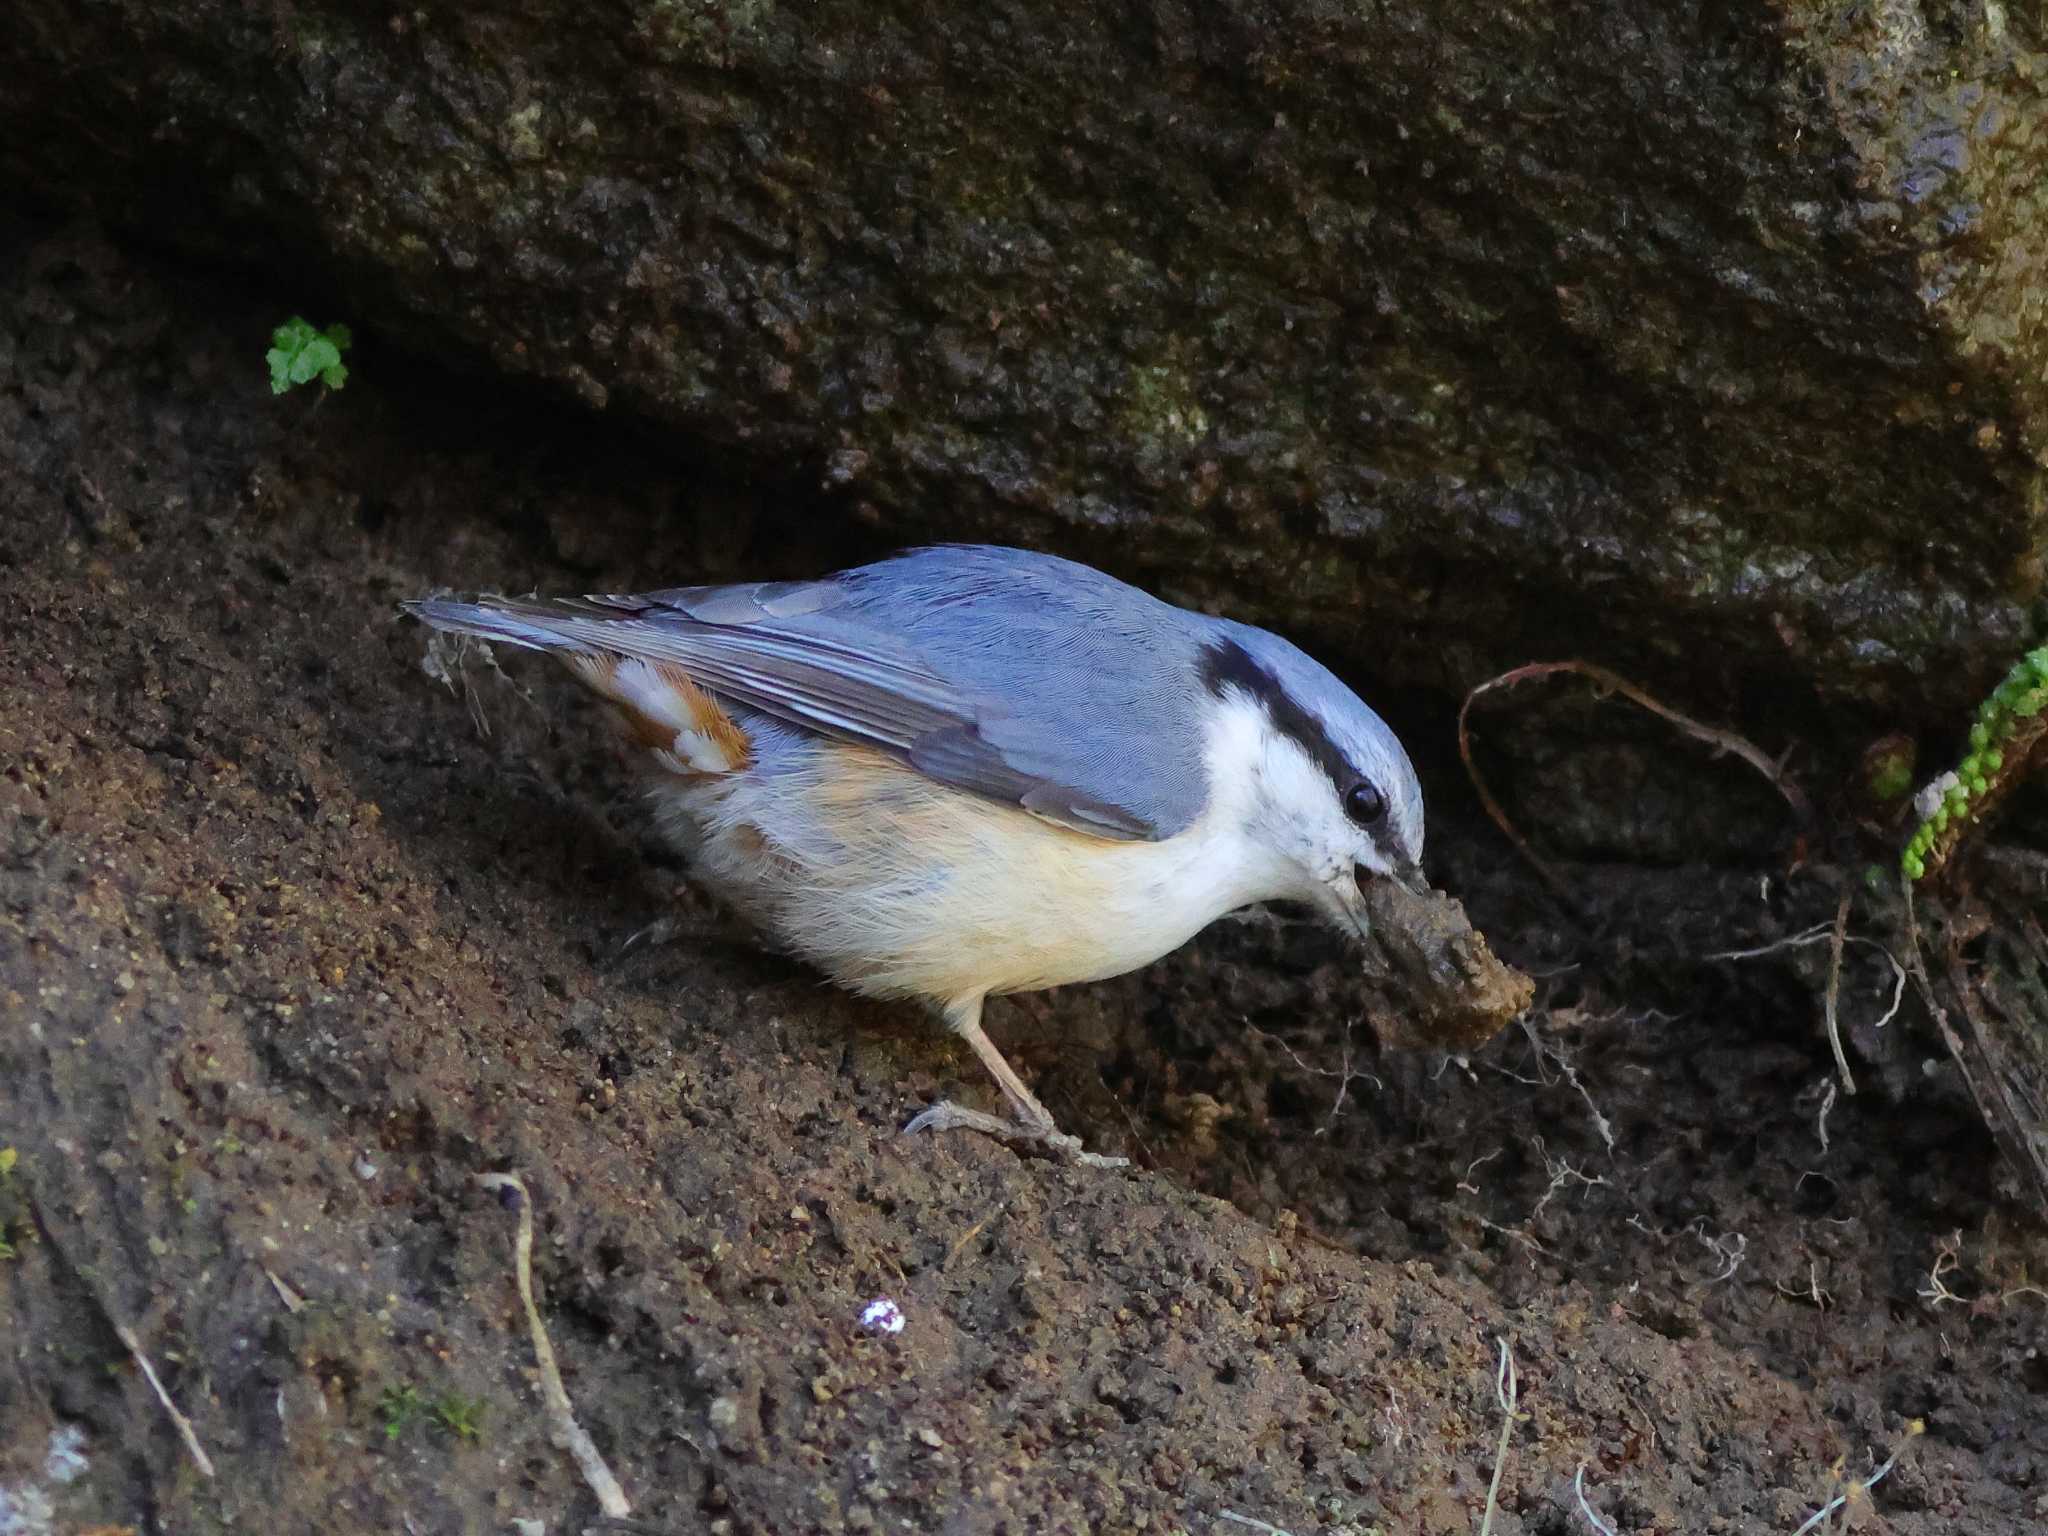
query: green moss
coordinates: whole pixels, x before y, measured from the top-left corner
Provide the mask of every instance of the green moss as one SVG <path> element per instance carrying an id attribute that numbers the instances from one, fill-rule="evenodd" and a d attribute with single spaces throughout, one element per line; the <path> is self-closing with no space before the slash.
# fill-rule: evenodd
<path id="1" fill-rule="evenodd" d="M 1209 431 L 1209 419 L 1197 396 L 1194 381 L 1179 355 L 1181 349 L 1176 345 L 1169 360 L 1132 368 L 1127 376 L 1119 422 L 1125 432 L 1141 444 L 1170 447 L 1176 451 L 1201 439 Z"/>
<path id="2" fill-rule="evenodd" d="M 676 62 L 703 63 L 723 68 L 732 63 L 736 46 L 762 29 L 775 13 L 770 0 L 650 0 L 635 24 L 635 29 L 660 58 Z"/>
<path id="3" fill-rule="evenodd" d="M 1915 756 L 1909 745 L 1879 754 L 1866 764 L 1866 790 L 1871 799 L 1881 804 L 1888 804 L 1906 796 L 1912 789 Z"/>
<path id="4" fill-rule="evenodd" d="M 539 161 L 545 157 L 546 147 L 539 130 L 543 109 L 539 102 L 533 102 L 509 115 L 505 121 L 501 137 L 506 154 L 518 160 Z"/>

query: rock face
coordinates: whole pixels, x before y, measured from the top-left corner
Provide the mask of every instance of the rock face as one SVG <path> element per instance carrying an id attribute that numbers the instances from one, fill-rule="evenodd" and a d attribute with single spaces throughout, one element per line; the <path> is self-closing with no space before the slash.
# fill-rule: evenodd
<path id="1" fill-rule="evenodd" d="M 2048 101 L 2039 12 L 1995 3 L 1478 4 L 1460 0 L 1086 7 L 1036 0 L 931 9 L 849 0 L 370 7 L 334 0 L 255 8 L 233 0 L 16 1 L 0 44 L 0 169 L 136 226 L 268 264 L 316 253 L 351 292 L 356 329 L 476 355 L 690 435 L 815 475 L 906 536 L 989 536 L 1060 547 L 1249 618 L 1283 625 L 1381 674 L 1442 688 L 1529 657 L 1575 651 L 1692 677 L 1784 679 L 1908 713 L 1955 709 L 2009 657 L 2039 591 L 2048 444 Z"/>

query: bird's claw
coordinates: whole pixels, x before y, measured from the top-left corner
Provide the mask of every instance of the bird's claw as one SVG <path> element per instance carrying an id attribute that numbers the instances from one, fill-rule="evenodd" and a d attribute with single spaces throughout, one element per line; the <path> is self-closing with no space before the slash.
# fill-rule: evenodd
<path id="1" fill-rule="evenodd" d="M 1067 1160 L 1095 1168 L 1128 1168 L 1130 1160 L 1085 1151 L 1079 1138 L 1062 1132 L 1049 1123 L 1044 1125 L 996 1116 L 941 1100 L 925 1109 L 904 1126 L 902 1134 L 907 1136 L 923 1132 L 962 1129 L 974 1130 L 1010 1142 L 1037 1143 Z"/>

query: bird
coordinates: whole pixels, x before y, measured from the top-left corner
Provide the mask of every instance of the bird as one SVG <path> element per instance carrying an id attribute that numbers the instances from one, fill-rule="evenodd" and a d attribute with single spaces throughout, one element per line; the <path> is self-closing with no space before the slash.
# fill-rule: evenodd
<path id="1" fill-rule="evenodd" d="M 1422 892 L 1423 793 L 1407 752 L 1384 720 L 1320 662 L 1269 630 L 1176 606 L 1092 567 L 1044 553 L 985 544 L 921 547 L 827 577 L 556 598 L 427 596 L 400 607 L 437 631 L 548 653 L 610 706 L 651 770 L 652 821 L 699 883 L 782 947 L 858 994 L 923 1001 L 973 1050 L 1007 1101 L 1007 1120 L 943 1100 L 913 1117 L 905 1132 L 973 1129 L 1108 1165 L 1064 1132 L 983 1029 L 986 998 L 1114 977 L 1153 962 L 1229 912 L 1276 900 L 1306 905 L 1344 934 L 1368 936 L 1367 886 L 1385 879 Z"/>

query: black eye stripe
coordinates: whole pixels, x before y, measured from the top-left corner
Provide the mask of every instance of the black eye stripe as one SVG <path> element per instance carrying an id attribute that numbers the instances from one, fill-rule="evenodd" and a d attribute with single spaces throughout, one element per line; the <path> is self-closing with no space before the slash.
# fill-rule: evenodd
<path id="1" fill-rule="evenodd" d="M 1320 721 L 1299 706 L 1283 687 L 1235 641 L 1218 641 L 1207 648 L 1203 657 L 1203 680 L 1209 692 L 1220 699 L 1228 688 L 1235 687 L 1260 703 L 1278 732 L 1295 741 L 1339 789 L 1361 782 L 1362 776 L 1330 739 Z"/>

